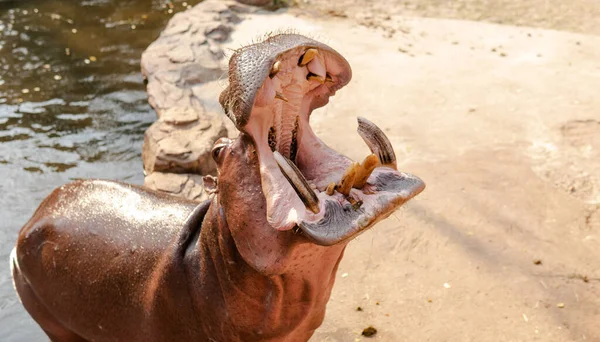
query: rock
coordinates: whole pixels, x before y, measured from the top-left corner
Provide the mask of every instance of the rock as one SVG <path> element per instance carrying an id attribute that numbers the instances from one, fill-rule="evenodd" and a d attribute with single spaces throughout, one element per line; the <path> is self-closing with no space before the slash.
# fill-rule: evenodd
<path id="1" fill-rule="evenodd" d="M 202 179 L 202 176 L 194 174 L 178 174 L 170 173 L 154 172 L 145 177 L 144 185 L 150 189 L 165 192 L 177 196 L 199 201 L 202 201 L 208 198 L 208 194 L 204 190 Z"/>
<path id="2" fill-rule="evenodd" d="M 204 85 L 218 80 L 226 74 L 226 64 L 223 43 L 229 39 L 235 25 L 243 21 L 243 17 L 260 9 L 232 1 L 206 0 L 191 9 L 175 14 L 158 39 L 150 45 L 142 55 L 141 64 L 143 74 L 147 81 L 148 101 L 155 110 L 159 119 L 147 129 L 142 150 L 144 169 L 148 175 L 145 181 L 146 186 L 153 189 L 193 199 L 197 199 L 206 196 L 201 175 L 215 175 L 216 167 L 210 153 L 213 144 L 218 138 L 226 136 L 235 137 L 239 132 L 224 114 L 216 101 L 218 95 L 210 94 L 212 98 L 208 102 L 209 114 L 206 110 L 207 95 L 200 92 Z M 271 1 L 250 1 L 255 5 L 271 3 Z"/>
<path id="3" fill-rule="evenodd" d="M 273 4 L 275 2 L 272 0 L 239 0 L 237 1 L 243 4 L 255 6 L 265 6 Z"/>
<path id="4" fill-rule="evenodd" d="M 220 115 L 215 113 L 204 113 L 191 108 L 172 108 L 167 111 L 165 115 L 149 127 L 145 134 L 142 156 L 145 170 L 147 174 L 158 171 L 176 173 L 196 173 L 204 175 L 216 173 L 216 167 L 210 153 L 213 144 L 218 138 L 227 136 L 227 130 Z"/>
<path id="5" fill-rule="evenodd" d="M 190 62 L 194 60 L 194 54 L 190 47 L 186 46 L 178 46 L 168 52 L 167 53 L 168 56 L 170 61 L 174 63 L 181 63 Z"/>
<path id="6" fill-rule="evenodd" d="M 217 42 L 223 42 L 228 39 L 229 35 L 232 30 L 232 27 L 228 25 L 223 24 L 219 24 L 219 25 L 212 27 L 208 27 L 205 32 L 205 36 L 208 38 L 213 40 Z"/>
<path id="7" fill-rule="evenodd" d="M 191 108 L 182 108 L 176 107 L 166 110 L 161 119 L 165 122 L 172 125 L 186 125 L 198 120 L 200 112 Z"/>
<path id="8" fill-rule="evenodd" d="M 168 109 L 174 107 L 189 107 L 196 103 L 200 103 L 190 88 L 197 84 L 217 80 L 225 74 L 223 59 L 225 55 L 221 45 L 224 41 L 228 40 L 234 25 L 242 21 L 241 14 L 250 13 L 259 9 L 231 1 L 225 1 L 207 0 L 189 10 L 176 14 L 169 23 L 158 39 L 151 44 L 142 55 L 141 63 L 142 73 L 147 80 L 147 90 L 150 104 L 156 111 L 159 117 Z"/>

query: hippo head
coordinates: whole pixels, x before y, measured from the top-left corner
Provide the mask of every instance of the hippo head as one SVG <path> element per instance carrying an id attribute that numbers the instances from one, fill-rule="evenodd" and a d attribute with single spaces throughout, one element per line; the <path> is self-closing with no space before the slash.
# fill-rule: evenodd
<path id="1" fill-rule="evenodd" d="M 279 239 L 282 244 L 304 239 L 321 246 L 342 245 L 389 215 L 401 205 L 422 191 L 425 185 L 419 178 L 396 170 L 396 159 L 390 141 L 379 128 L 364 118 L 358 118 L 358 132 L 373 153 L 360 163 L 355 162 L 328 147 L 315 134 L 308 123 L 313 110 L 326 104 L 331 96 L 351 80 L 351 69 L 345 58 L 328 46 L 298 34 L 278 34 L 260 42 L 235 51 L 229 62 L 229 86 L 221 93 L 220 102 L 225 112 L 240 131 L 240 135 L 234 142 L 224 138 L 216 142 L 212 152 L 219 170 L 218 199 L 234 236 L 248 227 L 262 226 L 260 234 Z"/>

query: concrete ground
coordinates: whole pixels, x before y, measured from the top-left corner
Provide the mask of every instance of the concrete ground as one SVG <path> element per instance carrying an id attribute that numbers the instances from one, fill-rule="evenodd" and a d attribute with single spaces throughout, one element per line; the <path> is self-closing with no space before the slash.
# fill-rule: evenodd
<path id="1" fill-rule="evenodd" d="M 401 16 L 401 10 L 385 10 L 382 4 L 370 4 L 367 10 L 359 11 L 355 1 L 347 1 L 345 7 L 332 8 L 324 1 L 312 1 L 309 9 L 303 2 L 298 8 L 271 14 L 251 15 L 232 32 L 232 49 L 249 42 L 260 33 L 287 27 L 317 37 L 341 52 L 349 61 L 355 74 L 351 83 L 337 93 L 328 106 L 313 113 L 312 124 L 315 131 L 329 146 L 359 161 L 369 152 L 356 132 L 356 115 L 364 116 L 383 127 L 396 149 L 400 169 L 420 176 L 427 182 L 427 189 L 397 213 L 351 243 L 341 265 L 324 324 L 315 335 L 313 341 L 600 341 L 600 147 L 600 36 L 478 22 Z M 205 97 L 213 99 L 223 85 L 218 83 L 205 86 Z M 360 333 L 370 325 L 379 331 L 370 340 Z M 599 33 L 597 21 L 589 25 L 592 33 Z M 582 31 L 574 29 L 561 21 L 558 28 Z M 531 24 L 544 27 L 544 19 Z M 504 18 L 504 12 L 498 10 L 497 17 Z M 568 10 L 556 12 L 568 16 Z"/>

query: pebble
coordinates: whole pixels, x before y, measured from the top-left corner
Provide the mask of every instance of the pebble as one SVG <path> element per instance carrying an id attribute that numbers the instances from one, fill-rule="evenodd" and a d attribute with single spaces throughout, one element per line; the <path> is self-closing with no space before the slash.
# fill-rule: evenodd
<path id="1" fill-rule="evenodd" d="M 372 326 L 369 326 L 363 330 L 362 335 L 366 337 L 371 337 L 377 334 L 377 329 Z"/>
<path id="2" fill-rule="evenodd" d="M 20 91 L 24 94 L 26 94 L 30 92 L 29 89 L 25 88 Z"/>
<path id="3" fill-rule="evenodd" d="M 74 28 L 70 31 L 74 34 L 77 33 L 77 29 Z"/>
<path id="4" fill-rule="evenodd" d="M 136 29 L 136 25 L 131 25 L 131 29 L 134 30 Z"/>
<path id="5" fill-rule="evenodd" d="M 342 276 L 342 278 L 346 278 L 348 275 L 348 273 L 343 273 Z"/>
<path id="6" fill-rule="evenodd" d="M 54 79 L 57 80 L 61 80 L 62 78 L 62 76 L 60 75 L 54 75 Z"/>
<path id="7" fill-rule="evenodd" d="M 449 283 L 445 283 L 443 284 L 444 288 L 449 289 L 451 288 L 451 285 Z"/>
<path id="8" fill-rule="evenodd" d="M 565 306 L 565 304 L 563 303 L 558 303 L 557 306 L 559 308 L 564 308 Z"/>
<path id="9" fill-rule="evenodd" d="M 86 64 L 90 64 L 90 60 L 88 59 L 84 59 L 84 63 Z"/>
<path id="10" fill-rule="evenodd" d="M 32 89 L 36 92 L 39 92 L 41 90 L 40 87 L 35 87 Z"/>
<path id="11" fill-rule="evenodd" d="M 90 56 L 89 59 L 91 62 L 96 62 L 97 60 L 98 59 L 94 56 Z"/>

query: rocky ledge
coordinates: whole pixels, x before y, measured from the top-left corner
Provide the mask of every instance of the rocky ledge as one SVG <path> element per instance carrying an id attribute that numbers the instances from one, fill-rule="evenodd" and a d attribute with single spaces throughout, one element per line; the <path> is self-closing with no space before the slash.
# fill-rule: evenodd
<path id="1" fill-rule="evenodd" d="M 218 106 L 206 104 L 201 92 L 204 84 L 225 78 L 227 76 L 225 54 L 221 46 L 227 40 L 235 25 L 241 22 L 244 14 L 255 12 L 261 9 L 249 5 L 265 5 L 272 1 L 229 1 L 207 0 L 188 10 L 174 15 L 158 39 L 149 46 L 142 56 L 141 63 L 142 73 L 146 79 L 149 102 L 156 112 L 159 119 L 147 129 L 145 135 L 142 156 L 146 176 L 144 185 L 150 188 L 197 200 L 206 198 L 201 175 L 215 175 L 216 167 L 210 155 L 213 143 L 220 137 L 237 135 L 237 131 Z"/>

